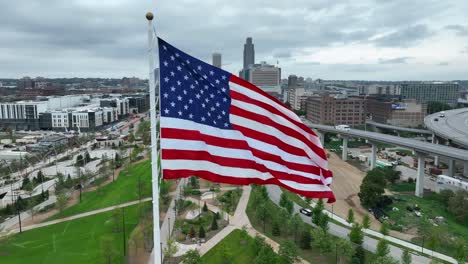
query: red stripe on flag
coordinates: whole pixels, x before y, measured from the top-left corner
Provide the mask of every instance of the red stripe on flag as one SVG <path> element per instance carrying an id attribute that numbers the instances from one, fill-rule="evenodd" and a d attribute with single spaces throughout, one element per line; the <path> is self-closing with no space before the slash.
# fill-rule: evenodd
<path id="1" fill-rule="evenodd" d="M 274 114 L 281 116 L 302 129 L 306 132 L 314 136 L 314 137 L 318 137 L 317 136 L 313 131 L 313 130 L 301 122 L 299 122 L 295 120 L 290 117 L 269 104 L 263 102 L 252 98 L 238 92 L 231 89 L 230 92 L 231 98 L 237 100 L 256 105 Z M 285 107 L 287 107 L 286 104 Z"/>
<path id="2" fill-rule="evenodd" d="M 164 149 L 162 151 L 162 156 L 164 160 L 202 160 L 207 161 L 223 166 L 256 170 L 260 172 L 269 173 L 277 179 L 293 181 L 304 184 L 312 184 L 323 185 L 323 182 L 320 180 L 308 178 L 304 176 L 287 173 L 270 169 L 263 165 L 251 160 L 235 158 L 230 158 L 214 155 L 206 151 L 173 150 Z M 321 177 L 318 173 L 317 177 Z"/>
<path id="3" fill-rule="evenodd" d="M 231 105 L 230 112 L 232 114 L 253 120 L 258 121 L 259 123 L 267 125 L 276 128 L 285 134 L 291 137 L 299 140 L 305 144 L 314 152 L 320 157 L 325 160 L 327 159 L 324 150 L 318 146 L 314 144 L 307 138 L 296 130 L 290 128 L 272 121 L 270 118 L 254 113 L 244 110 L 236 106 Z"/>
<path id="4" fill-rule="evenodd" d="M 164 179 L 170 179 L 187 178 L 191 176 L 199 177 L 209 181 L 221 183 L 237 185 L 264 184 L 273 184 L 278 185 L 288 190 L 298 194 L 306 197 L 328 199 L 328 203 L 332 203 L 336 201 L 335 197 L 331 191 L 317 192 L 319 191 L 308 191 L 298 190 L 290 187 L 280 182 L 273 178 L 266 181 L 256 178 L 242 178 L 230 177 L 221 175 L 207 171 L 185 170 L 174 170 L 164 169 L 163 171 Z"/>

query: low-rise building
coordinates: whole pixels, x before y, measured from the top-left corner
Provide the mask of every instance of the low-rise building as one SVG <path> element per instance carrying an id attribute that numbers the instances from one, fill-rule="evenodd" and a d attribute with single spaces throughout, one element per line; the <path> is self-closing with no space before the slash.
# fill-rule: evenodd
<path id="1" fill-rule="evenodd" d="M 426 105 L 418 103 L 416 100 L 404 100 L 400 101 L 394 100 L 388 100 L 376 97 L 367 98 L 367 110 L 369 114 L 371 120 L 379 123 L 397 126 L 406 127 L 418 127 L 423 125 L 425 113 L 426 113 Z"/>
<path id="2" fill-rule="evenodd" d="M 366 110 L 365 99 L 361 97 L 349 97 L 341 95 L 331 96 L 328 94 L 324 94 L 321 96 L 312 96 L 307 99 L 306 104 L 306 118 L 312 122 L 317 124 L 334 125 L 345 125 L 354 126 L 363 125 L 365 122 L 365 116 Z"/>

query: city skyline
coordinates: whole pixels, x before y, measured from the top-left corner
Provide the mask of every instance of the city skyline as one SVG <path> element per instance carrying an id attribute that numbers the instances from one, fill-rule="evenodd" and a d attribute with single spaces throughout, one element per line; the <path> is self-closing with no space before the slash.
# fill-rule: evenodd
<path id="1" fill-rule="evenodd" d="M 434 1 L 413 1 L 409 3 L 402 1 L 367 1 L 349 3 L 345 1 L 311 3 L 300 1 L 290 6 L 283 3 L 270 3 L 266 8 L 260 1 L 232 3 L 226 3 L 220 11 L 204 15 L 204 23 L 194 23 L 200 20 L 197 10 L 212 10 L 216 3 L 211 1 L 202 2 L 184 1 L 184 9 L 172 8 L 169 1 L 161 1 L 157 5 L 149 3 L 134 3 L 128 0 L 95 2 L 86 0 L 65 2 L 51 1 L 48 5 L 12 3 L 5 3 L 1 11 L 3 22 L 0 27 L 2 33 L 2 60 L 7 66 L 0 71 L 1 78 L 19 78 L 24 76 L 71 77 L 118 77 L 132 75 L 142 78 L 147 76 L 146 22 L 143 15 L 149 10 L 158 10 L 155 18 L 160 20 L 158 32 L 164 39 L 209 62 L 213 50 L 219 51 L 228 65 L 225 70 L 235 73 L 242 68 L 242 49 L 246 37 L 252 37 L 256 45 L 256 60 L 274 63 L 279 60 L 284 76 L 291 74 L 326 79 L 361 80 L 449 80 L 466 79 L 468 56 L 468 27 L 462 15 L 468 10 L 468 4 L 461 1 L 446 3 Z"/>

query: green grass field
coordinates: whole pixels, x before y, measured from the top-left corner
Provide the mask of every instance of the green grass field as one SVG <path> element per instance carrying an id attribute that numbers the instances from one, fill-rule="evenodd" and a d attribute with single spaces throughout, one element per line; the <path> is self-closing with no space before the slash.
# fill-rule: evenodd
<path id="1" fill-rule="evenodd" d="M 28 231 L 15 235 L 6 241 L 0 241 L 0 263 L 18 264 L 27 263 L 55 263 L 60 264 L 64 263 L 71 264 L 75 263 L 79 264 L 86 263 L 107 263 L 107 262 L 102 252 L 113 252 L 113 259 L 112 263 L 124 263 L 123 252 L 123 232 L 113 232 L 114 224 L 112 218 L 112 212 L 107 212 L 74 220 Z M 125 220 L 126 242 L 130 234 L 137 224 L 137 206 L 125 207 Z M 110 247 L 104 250 L 101 245 L 103 237 L 111 241 Z"/>
<path id="2" fill-rule="evenodd" d="M 252 263 L 255 258 L 257 253 L 253 249 L 253 238 L 249 237 L 248 236 L 247 243 L 243 244 L 241 243 L 242 239 L 241 232 L 240 230 L 236 229 L 227 236 L 219 243 L 202 257 L 203 264 L 214 264 L 223 263 L 223 249 L 230 254 L 228 255 L 232 256 L 232 260 L 231 264 L 239 264 Z"/>
<path id="3" fill-rule="evenodd" d="M 116 181 L 102 187 L 94 191 L 82 193 L 82 202 L 65 209 L 61 214 L 57 214 L 46 220 L 47 221 L 98 209 L 103 208 L 131 201 L 138 200 L 139 197 L 138 192 L 138 176 L 140 176 L 143 183 L 141 192 L 143 198 L 151 196 L 151 166 L 150 161 L 147 160 L 135 165 L 130 168 L 128 173 L 124 170 L 121 171 L 119 176 Z"/>
<path id="4" fill-rule="evenodd" d="M 394 202 L 391 206 L 399 209 L 398 211 L 394 211 L 389 208 L 386 212 L 388 215 L 390 220 L 403 226 L 408 228 L 417 227 L 421 224 L 421 218 L 416 216 L 414 213 L 406 210 L 406 206 L 413 206 L 417 204 L 421 209 L 421 212 L 424 217 L 432 219 L 438 216 L 443 216 L 445 220 L 441 226 L 443 229 L 445 235 L 460 237 L 465 239 L 468 238 L 468 226 L 456 221 L 453 215 L 447 212 L 444 205 L 434 197 L 437 194 L 432 194 L 426 195 L 423 199 L 412 195 L 398 194 L 394 196 L 402 199 L 402 201 Z M 443 243 L 443 246 L 439 246 L 434 249 L 437 251 L 453 257 L 455 250 L 454 243 Z M 412 242 L 420 245 L 421 243 L 420 239 L 417 239 Z"/>

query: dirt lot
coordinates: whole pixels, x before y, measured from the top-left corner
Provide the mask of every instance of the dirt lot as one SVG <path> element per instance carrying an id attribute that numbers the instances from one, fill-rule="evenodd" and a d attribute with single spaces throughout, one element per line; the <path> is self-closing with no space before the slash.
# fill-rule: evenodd
<path id="1" fill-rule="evenodd" d="M 366 209 L 361 206 L 359 198 L 356 194 L 359 192 L 360 186 L 365 175 L 366 174 L 353 166 L 343 161 L 334 153 L 330 152 L 329 165 L 334 174 L 334 179 L 332 185 L 333 190 L 337 200 L 332 207 L 335 214 L 345 219 L 346 219 L 349 208 L 354 210 L 355 221 L 361 223 L 364 215 L 368 213 Z M 414 236 L 397 232 L 391 231 L 390 234 L 396 237 L 407 240 L 411 239 Z M 371 215 L 369 215 L 371 219 L 371 229 L 379 231 L 380 223 Z M 331 205 L 326 204 L 327 209 L 331 211 Z"/>

